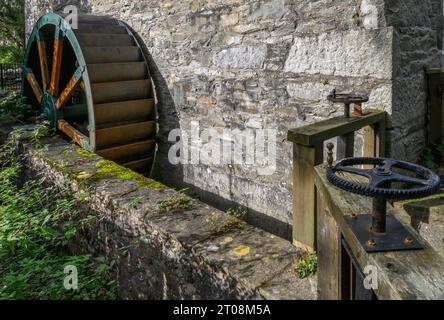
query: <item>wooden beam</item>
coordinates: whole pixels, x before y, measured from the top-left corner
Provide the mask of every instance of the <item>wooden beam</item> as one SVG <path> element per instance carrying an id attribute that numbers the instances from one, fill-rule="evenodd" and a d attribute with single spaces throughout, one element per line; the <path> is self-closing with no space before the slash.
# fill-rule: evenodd
<path id="1" fill-rule="evenodd" d="M 26 78 L 30 85 L 39 103 L 42 103 L 43 93 L 36 79 L 34 74 L 30 68 L 25 68 L 24 71 L 26 75 Z"/>
<path id="2" fill-rule="evenodd" d="M 59 92 L 59 87 L 61 67 L 62 54 L 63 50 L 63 35 L 61 31 L 57 28 L 55 34 L 53 54 L 52 65 L 51 79 L 50 86 L 50 91 L 52 96 L 57 96 Z"/>
<path id="3" fill-rule="evenodd" d="M 87 143 L 88 139 L 88 138 L 73 127 L 67 122 L 64 120 L 58 120 L 57 127 L 75 142 L 81 146 L 84 147 L 86 141 Z"/>
<path id="4" fill-rule="evenodd" d="M 47 55 L 47 50 L 46 45 L 43 34 L 39 31 L 37 38 L 37 45 L 39 54 L 39 58 L 41 71 L 42 81 L 42 85 L 43 91 L 46 91 L 48 87 L 50 79 L 49 76 L 49 69 Z"/>
<path id="5" fill-rule="evenodd" d="M 350 118 L 338 117 L 319 122 L 299 128 L 289 130 L 288 135 L 288 140 L 300 144 L 307 146 L 313 146 L 333 137 L 345 135 L 353 131 L 356 131 L 365 126 L 379 122 L 385 119 L 385 112 L 377 110 L 366 110 L 367 113 L 363 116 L 357 117 L 352 115 Z"/>
<path id="6" fill-rule="evenodd" d="M 59 109 L 63 107 L 71 96 L 75 90 L 80 81 L 83 70 L 84 69 L 79 67 L 74 73 L 67 85 L 65 89 L 62 92 L 56 102 L 56 108 Z"/>
<path id="7" fill-rule="evenodd" d="M 375 126 L 371 125 L 372 126 L 367 126 L 363 128 L 363 156 L 366 157 L 375 157 L 377 153 L 377 140 L 376 135 Z"/>

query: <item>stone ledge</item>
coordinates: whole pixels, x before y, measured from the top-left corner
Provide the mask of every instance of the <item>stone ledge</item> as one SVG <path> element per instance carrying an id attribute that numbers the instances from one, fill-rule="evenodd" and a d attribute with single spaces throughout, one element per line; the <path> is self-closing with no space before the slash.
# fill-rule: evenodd
<path id="1" fill-rule="evenodd" d="M 228 221 L 225 213 L 152 180 L 145 178 L 100 157 L 89 153 L 57 137 L 42 139 L 45 148 L 37 149 L 29 143 L 22 143 L 29 175 L 41 174 L 53 184 L 70 186 L 86 205 L 85 210 L 95 212 L 98 217 L 97 222 L 86 237 L 78 240 L 80 250 L 102 253 L 115 262 L 120 297 L 126 299 L 316 299 L 316 277 L 300 280 L 294 272 L 298 258 L 304 253 L 284 240 L 232 218 Z M 224 232 L 215 231 L 225 225 Z"/>

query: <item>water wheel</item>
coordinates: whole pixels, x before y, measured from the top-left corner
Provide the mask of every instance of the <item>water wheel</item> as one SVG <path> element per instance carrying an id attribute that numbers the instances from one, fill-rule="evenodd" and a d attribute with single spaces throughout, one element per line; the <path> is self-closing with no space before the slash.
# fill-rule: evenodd
<path id="1" fill-rule="evenodd" d="M 82 147 L 134 170 L 146 174 L 150 174 L 156 150 L 157 119 L 152 84 L 147 63 L 147 58 L 136 35 L 125 23 L 111 17 L 86 15 L 78 15 L 78 29 L 71 28 L 61 15 L 51 13 L 41 17 L 36 23 L 29 39 L 25 54 L 24 71 L 23 94 L 31 105 L 41 110 L 42 117 L 46 118 L 53 128 L 62 132 Z"/>

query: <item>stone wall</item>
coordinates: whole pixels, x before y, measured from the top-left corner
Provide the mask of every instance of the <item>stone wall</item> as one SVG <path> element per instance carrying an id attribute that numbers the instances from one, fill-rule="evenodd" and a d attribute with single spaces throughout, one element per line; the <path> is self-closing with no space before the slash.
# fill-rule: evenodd
<path id="1" fill-rule="evenodd" d="M 159 153 L 160 179 L 172 185 L 190 184 L 207 199 L 222 207 L 240 203 L 251 210 L 250 220 L 268 230 L 289 238 L 292 218 L 292 146 L 286 139 L 287 130 L 341 114 L 342 108 L 326 101 L 326 96 L 334 87 L 339 91 L 357 91 L 370 95 L 369 107 L 386 110 L 391 116 L 390 134 L 392 138 L 391 156 L 409 160 L 417 159 L 425 139 L 426 82 L 423 68 L 439 65 L 441 0 L 410 1 L 360 0 L 303 0 L 299 1 L 279 0 L 268 1 L 264 0 L 193 0 L 173 1 L 79 0 L 85 11 L 116 16 L 131 25 L 143 39 L 152 56 L 151 69 L 157 88 L 162 141 Z M 173 166 L 168 163 L 167 156 L 170 144 L 167 140 L 168 132 L 174 128 L 188 129 L 192 120 L 200 120 L 200 128 L 219 127 L 246 129 L 276 129 L 278 133 L 276 171 L 271 175 L 260 175 L 253 167 L 246 165 L 193 165 Z M 64 3 L 39 0 L 27 0 L 27 25 L 31 25 L 44 6 L 54 8 Z"/>
<path id="2" fill-rule="evenodd" d="M 144 177 L 93 154 L 84 151 L 78 147 L 57 137 L 50 137 L 40 140 L 44 148 L 37 148 L 24 138 L 19 148 L 24 157 L 26 172 L 25 178 L 42 178 L 48 185 L 50 190 L 58 187 L 77 198 L 77 209 L 87 215 L 96 217 L 89 228 L 78 233 L 70 247 L 76 252 L 103 255 L 113 263 L 120 299 L 317 299 L 317 276 L 300 279 L 295 271 L 299 258 L 306 255 L 302 250 L 294 247 L 287 241 L 243 222 L 184 194 L 168 188 L 160 183 Z M 24 137 L 30 134 L 32 128 L 20 127 L 25 130 Z M 65 217 L 74 223 L 73 217 Z"/>

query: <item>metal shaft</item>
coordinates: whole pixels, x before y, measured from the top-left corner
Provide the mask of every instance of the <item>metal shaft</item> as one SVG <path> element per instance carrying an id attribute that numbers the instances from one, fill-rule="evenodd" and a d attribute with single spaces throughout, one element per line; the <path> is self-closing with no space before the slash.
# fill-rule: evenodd
<path id="1" fill-rule="evenodd" d="M 372 213 L 372 231 L 376 233 L 385 233 L 386 231 L 386 209 L 387 207 L 385 198 L 374 198 L 373 200 Z"/>

